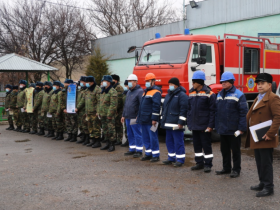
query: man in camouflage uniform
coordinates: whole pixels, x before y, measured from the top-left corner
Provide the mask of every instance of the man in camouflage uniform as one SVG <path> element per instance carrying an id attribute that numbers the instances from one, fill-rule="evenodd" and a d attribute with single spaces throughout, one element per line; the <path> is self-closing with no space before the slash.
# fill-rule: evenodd
<path id="1" fill-rule="evenodd" d="M 10 95 L 9 110 L 9 115 L 11 115 L 11 118 L 12 116 L 14 122 L 17 127 L 17 128 L 13 130 L 16 131 L 20 130 L 19 126 L 18 115 L 18 110 L 16 106 L 17 106 L 17 98 L 18 90 L 18 86 L 12 86 L 12 91 Z"/>
<path id="2" fill-rule="evenodd" d="M 80 130 L 80 134 L 77 136 L 81 136 L 81 140 L 76 143 L 81 143 L 88 144 L 88 140 L 89 141 L 85 134 L 87 129 L 87 123 L 86 125 L 82 122 L 85 121 L 85 107 L 84 103 L 80 105 L 78 111 L 76 109 L 76 111 L 78 115 L 78 126 Z M 77 94 L 77 100 L 76 107 L 77 109 L 78 105 L 81 101 L 82 99 L 83 101 L 86 93 L 87 88 L 85 84 L 86 84 L 86 76 L 81 76 L 79 85 L 80 89 L 78 89 Z"/>
<path id="3" fill-rule="evenodd" d="M 64 107 L 62 103 L 65 103 L 63 112 L 64 112 L 66 127 L 68 135 L 68 138 L 64 141 L 76 142 L 77 140 L 78 124 L 77 119 L 77 114 L 75 113 L 67 113 L 66 107 L 68 106 L 66 104 L 67 92 L 70 84 L 74 83 L 73 80 L 69 79 L 66 79 L 64 83 L 65 88 L 62 91 L 61 101 L 59 101 L 60 107 Z"/>
<path id="4" fill-rule="evenodd" d="M 33 134 L 34 132 L 37 133 L 37 119 L 36 121 L 35 117 L 33 113 L 27 113 L 27 109 L 26 111 L 28 101 L 27 98 L 27 88 L 26 90 L 25 105 L 24 104 L 25 111 L 27 114 L 28 126 L 29 130 L 28 128 L 29 132 L 30 130 L 29 134 Z M 34 103 L 35 88 L 35 86 L 36 88 L 35 83 L 30 83 L 32 84 L 29 84 L 28 88 L 33 88 L 33 101 Z M 32 128 L 33 130 L 30 129 Z"/>
<path id="5" fill-rule="evenodd" d="M 100 116 L 102 125 L 103 133 L 105 137 L 106 144 L 105 146 L 100 149 L 102 150 L 106 150 L 107 148 L 109 153 L 115 150 L 116 135 L 115 124 L 115 119 L 117 111 L 118 99 L 117 92 L 113 87 L 111 83 L 113 82 L 111 76 L 109 75 L 104 75 L 102 79 L 102 84 L 103 86 L 102 91 L 100 95 L 100 102 L 97 111 L 97 115 Z"/>
<path id="6" fill-rule="evenodd" d="M 20 83 L 19 88 L 20 88 L 17 96 L 17 107 L 19 114 L 19 126 L 21 129 L 22 125 L 23 127 L 24 128 L 17 131 L 22 132 L 26 133 L 30 132 L 28 123 L 27 114 L 24 109 L 25 98 L 26 96 L 25 91 L 27 83 L 27 81 L 25 80 L 20 80 L 19 85 Z"/>
<path id="7" fill-rule="evenodd" d="M 124 90 L 122 86 L 119 84 L 120 78 L 118 75 L 114 74 L 112 75 L 111 75 L 113 79 L 113 84 L 112 82 L 113 87 L 117 92 L 118 100 L 117 111 L 115 119 L 116 138 L 117 143 L 116 141 L 115 145 L 119 145 L 122 143 L 123 133 L 123 125 L 121 121 L 123 110 L 124 105 L 123 100 L 123 94 Z"/>
<path id="8" fill-rule="evenodd" d="M 66 113 L 64 113 L 64 111 L 66 108 L 67 89 L 68 85 L 67 86 L 63 86 L 65 85 L 61 83 L 61 90 L 58 94 L 58 105 L 56 115 L 56 117 L 64 119 L 63 120 L 63 130 L 62 134 L 66 128 L 67 129 L 64 125 L 65 125 L 65 117 Z M 68 141 L 72 139 L 72 133 L 70 134 L 68 134 L 68 138 L 63 141 Z"/>
<path id="9" fill-rule="evenodd" d="M 8 117 L 9 127 L 5 129 L 7 130 L 14 130 L 13 120 L 12 119 L 12 115 L 10 115 L 8 111 L 9 111 L 9 107 L 11 98 L 11 94 L 13 86 L 9 84 L 8 83 L 5 87 L 6 92 L 5 103 L 5 110 L 2 111 L 5 111 L 8 115 Z"/>
<path id="10" fill-rule="evenodd" d="M 63 140 L 63 120 L 62 116 L 56 116 L 58 105 L 58 95 L 61 90 L 60 88 L 61 84 L 59 81 L 54 81 L 53 84 L 53 92 L 51 96 L 49 108 L 49 111 L 48 111 L 52 116 L 52 126 L 55 131 L 56 131 L 56 135 L 51 139 L 53 140 Z"/>
<path id="11" fill-rule="evenodd" d="M 41 135 L 39 136 L 45 135 L 44 128 L 44 116 L 42 116 L 41 112 L 43 97 L 45 92 L 44 91 L 43 87 L 43 83 L 39 81 L 37 81 L 36 84 L 34 99 L 34 103 L 33 110 L 34 117 L 39 125 L 39 127 L 40 131 L 37 134 L 37 135 Z M 35 132 L 31 132 L 31 134 L 35 134 Z"/>
<path id="12" fill-rule="evenodd" d="M 44 89 L 44 93 L 42 103 L 41 112 L 41 116 L 44 116 L 44 129 L 49 131 L 48 132 L 48 133 L 43 136 L 49 138 L 51 137 L 54 137 L 54 132 L 52 124 L 52 119 L 49 115 L 51 114 L 47 112 L 49 111 L 49 109 L 51 96 L 53 92 L 53 85 L 51 82 L 47 81 L 44 84 L 45 88 Z"/>
<path id="13" fill-rule="evenodd" d="M 88 76 L 86 79 L 86 87 L 88 87 L 87 91 L 86 92 L 85 97 L 83 97 L 77 107 L 78 112 L 79 111 L 81 107 L 85 106 L 85 120 L 82 122 L 86 124 L 87 128 L 85 130 L 86 141 L 87 140 L 89 139 L 89 134 L 92 134 L 93 138 L 92 142 L 90 143 L 88 142 L 87 146 L 92 146 L 92 148 L 96 148 L 101 147 L 100 139 L 101 131 L 101 123 L 97 115 L 96 116 L 97 111 L 97 107 L 99 104 L 99 100 L 101 89 L 97 84 L 96 86 L 95 78 L 92 76 Z"/>

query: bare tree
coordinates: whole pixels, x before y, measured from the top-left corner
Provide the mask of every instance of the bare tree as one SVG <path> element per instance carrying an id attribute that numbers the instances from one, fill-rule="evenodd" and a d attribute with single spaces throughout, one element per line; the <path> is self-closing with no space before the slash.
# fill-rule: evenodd
<path id="1" fill-rule="evenodd" d="M 48 2 L 37 0 L 18 0 L 16 4 L 13 7 L 3 3 L 0 4 L 0 54 L 15 53 L 20 54 L 48 65 L 56 65 L 65 69 L 65 77 L 70 78 L 73 71 L 79 70 L 79 67 L 83 59 L 83 56 L 90 54 L 90 40 L 95 38 L 90 27 L 89 23 L 79 9 L 70 6 L 75 5 L 74 1 L 61 1 L 56 4 L 48 4 Z M 47 72 L 41 73 L 30 74 L 34 80 L 40 80 L 43 74 Z M 59 79 L 60 75 L 52 72 L 51 76 L 52 80 Z"/>
<path id="2" fill-rule="evenodd" d="M 104 34 L 108 36 L 120 34 L 156 26 L 173 22 L 178 20 L 177 16 L 176 16 L 171 4 L 165 0 L 160 1 L 154 0 L 92 0 L 92 10 L 89 10 L 89 18 L 93 21 L 95 26 Z"/>

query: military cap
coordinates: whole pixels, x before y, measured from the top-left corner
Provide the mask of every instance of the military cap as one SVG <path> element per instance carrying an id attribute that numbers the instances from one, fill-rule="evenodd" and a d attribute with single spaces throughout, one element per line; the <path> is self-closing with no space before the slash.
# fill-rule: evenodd
<path id="1" fill-rule="evenodd" d="M 29 87 L 31 87 L 35 88 L 36 87 L 35 83 L 31 83 L 30 82 Z"/>
<path id="2" fill-rule="evenodd" d="M 101 81 L 104 81 L 105 80 L 112 83 L 113 81 L 111 80 L 113 80 L 111 76 L 109 75 L 104 75 Z"/>
<path id="3" fill-rule="evenodd" d="M 273 79 L 272 75 L 271 75 L 267 73 L 261 73 L 257 75 L 255 82 L 258 83 L 260 81 L 269 82 L 267 83 L 272 83 Z"/>
<path id="4" fill-rule="evenodd" d="M 53 86 L 53 84 L 49 81 L 45 81 L 44 85 Z"/>
<path id="5" fill-rule="evenodd" d="M 13 89 L 13 86 L 9 84 L 8 84 L 4 87 L 7 88 Z"/>
<path id="6" fill-rule="evenodd" d="M 86 82 L 95 82 L 95 78 L 92 76 L 87 76 L 86 78 Z"/>
<path id="7" fill-rule="evenodd" d="M 73 81 L 72 79 L 65 79 L 64 83 L 70 84 L 74 82 Z"/>
<path id="8" fill-rule="evenodd" d="M 44 86 L 43 82 L 37 81 L 36 84 L 36 86 L 42 86 L 40 87 Z"/>
<path id="9" fill-rule="evenodd" d="M 54 80 L 53 85 L 60 86 L 61 82 L 59 81 L 55 81 Z"/>
<path id="10" fill-rule="evenodd" d="M 25 80 L 21 80 L 20 79 L 19 84 L 22 84 L 27 85 L 27 81 Z"/>
<path id="11" fill-rule="evenodd" d="M 87 76 L 81 76 L 80 78 L 80 82 L 81 81 L 87 82 L 86 81 Z"/>
<path id="12" fill-rule="evenodd" d="M 119 75 L 113 74 L 110 76 L 115 80 L 120 81 L 120 79 Z"/>
<path id="13" fill-rule="evenodd" d="M 13 89 L 18 89 L 18 86 L 13 86 L 12 90 Z"/>
<path id="14" fill-rule="evenodd" d="M 124 85 L 128 85 L 128 80 L 125 80 Z"/>

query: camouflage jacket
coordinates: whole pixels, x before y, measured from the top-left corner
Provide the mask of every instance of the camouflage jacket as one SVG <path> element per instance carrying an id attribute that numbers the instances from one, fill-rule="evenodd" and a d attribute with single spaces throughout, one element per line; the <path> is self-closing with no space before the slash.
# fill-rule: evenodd
<path id="1" fill-rule="evenodd" d="M 128 90 L 126 90 L 122 93 L 123 95 L 123 106 L 125 103 L 126 97 Z"/>
<path id="2" fill-rule="evenodd" d="M 53 92 L 53 90 L 48 91 L 50 92 L 44 91 L 43 99 L 42 100 L 42 104 L 41 111 L 44 112 L 48 112 L 49 110 L 49 108 L 51 96 Z"/>
<path id="3" fill-rule="evenodd" d="M 98 85 L 95 84 L 90 87 L 89 87 L 85 93 L 85 97 L 83 97 L 78 105 L 78 110 L 80 110 L 80 107 L 85 106 L 85 113 L 88 114 L 96 114 L 97 112 L 97 106 L 99 105 L 99 101 L 100 97 L 101 89 Z"/>
<path id="4" fill-rule="evenodd" d="M 118 94 L 116 90 L 111 86 L 107 88 L 108 89 L 102 88 L 102 91 L 100 95 L 100 100 L 97 112 L 100 116 L 115 117 L 115 116 L 117 113 L 118 98 L 117 95 Z"/>
<path id="5" fill-rule="evenodd" d="M 77 104 L 76 102 L 77 106 L 76 104 L 78 111 L 79 112 L 84 112 L 85 110 L 85 97 L 87 92 L 87 88 L 81 88 L 81 89 L 77 91 Z"/>
<path id="6" fill-rule="evenodd" d="M 113 86 L 113 87 L 117 92 L 118 102 L 117 109 L 118 113 L 122 112 L 124 106 L 123 99 L 123 94 L 124 90 L 122 86 L 118 83 Z"/>
<path id="7" fill-rule="evenodd" d="M 34 108 L 33 106 L 34 111 L 38 111 L 36 110 L 40 111 L 42 107 L 42 102 L 45 91 L 42 89 L 40 90 L 35 90 L 34 103 Z"/>
<path id="8" fill-rule="evenodd" d="M 47 112 L 51 113 L 55 113 L 57 112 L 58 104 L 58 95 L 61 90 L 60 89 L 53 91 L 53 92 L 51 96 L 49 107 L 49 111 Z"/>
<path id="9" fill-rule="evenodd" d="M 67 91 L 64 87 L 64 89 L 58 93 L 58 101 L 57 114 L 63 114 L 63 110 L 66 109 L 66 101 L 67 95 Z"/>
<path id="10" fill-rule="evenodd" d="M 17 98 L 18 92 L 14 91 L 12 91 L 10 95 L 10 97 L 9 108 L 14 109 L 16 109 L 17 103 Z"/>
<path id="11" fill-rule="evenodd" d="M 19 108 L 23 108 L 25 104 L 26 92 L 25 87 L 22 91 L 21 88 L 18 92 L 17 99 L 17 107 Z"/>
<path id="12" fill-rule="evenodd" d="M 10 91 L 6 93 L 5 102 L 5 109 L 8 109 L 10 105 L 11 100 L 11 96 L 12 90 L 10 90 Z"/>

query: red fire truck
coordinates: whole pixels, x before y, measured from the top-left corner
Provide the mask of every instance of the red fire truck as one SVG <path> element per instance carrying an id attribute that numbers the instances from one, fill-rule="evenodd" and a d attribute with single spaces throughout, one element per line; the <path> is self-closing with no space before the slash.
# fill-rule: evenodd
<path id="1" fill-rule="evenodd" d="M 169 87 L 168 80 L 173 77 L 179 78 L 182 86 L 188 91 L 192 86 L 192 76 L 195 70 L 201 70 L 205 72 L 206 76 L 205 84 L 211 87 L 212 91 L 216 93 L 222 89 L 220 82 L 221 74 L 225 71 L 231 71 L 236 78 L 235 85 L 240 90 L 245 93 L 248 102 L 252 101 L 257 96 L 257 90 L 255 80 L 258 73 L 262 72 L 266 72 L 273 75 L 273 91 L 275 92 L 280 80 L 280 44 L 271 43 L 268 38 L 251 37 L 247 36 L 230 34 L 225 34 L 223 39 L 210 35 L 192 35 L 188 34 L 184 35 L 180 34 L 169 35 L 165 37 L 160 38 L 160 34 L 156 34 L 156 39 L 147 41 L 141 49 L 140 54 L 136 49 L 136 64 L 134 68 L 133 73 L 137 75 L 139 84 L 144 88 L 145 83 L 144 79 L 146 74 L 151 72 L 156 75 L 156 84 L 162 88 L 164 98 Z M 137 47 L 131 47 L 128 52 L 134 51 Z"/>

